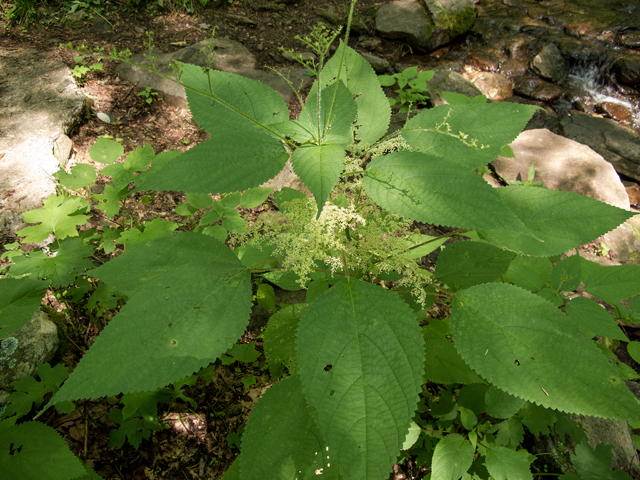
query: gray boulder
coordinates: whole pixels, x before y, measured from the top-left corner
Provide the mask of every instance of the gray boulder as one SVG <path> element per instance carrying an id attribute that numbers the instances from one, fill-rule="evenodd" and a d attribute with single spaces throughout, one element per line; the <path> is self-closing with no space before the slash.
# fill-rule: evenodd
<path id="1" fill-rule="evenodd" d="M 0 341 L 0 404 L 5 403 L 6 398 L 13 390 L 10 384 L 14 381 L 35 374 L 37 364 L 49 362 L 54 356 L 58 347 L 57 327 L 45 312 L 38 310 L 24 326 L 10 336 Z"/>
<path id="2" fill-rule="evenodd" d="M 215 42 L 215 55 L 210 68 L 240 75 L 266 84 L 281 94 L 285 101 L 291 100 L 293 93 L 286 81 L 274 72 L 257 70 L 255 57 L 248 49 L 238 42 L 223 38 L 217 38 Z M 116 67 L 116 72 L 120 78 L 138 86 L 140 88 L 150 87 L 154 90 L 162 92 L 164 99 L 171 104 L 183 107 L 187 105 L 185 91 L 183 87 L 150 71 L 123 62 Z M 206 40 L 168 54 L 158 50 L 153 51 L 152 55 L 157 57 L 153 66 L 163 74 L 171 76 L 173 73 L 169 65 L 174 61 L 192 64 L 203 67 L 207 66 L 207 56 L 201 51 L 210 41 Z M 310 82 L 310 78 L 304 75 L 305 69 L 297 67 L 285 69 L 284 74 L 289 73 L 289 78 L 297 89 L 301 85 L 306 85 Z M 133 56 L 130 60 L 141 65 L 149 65 L 151 62 L 146 53 Z"/>
<path id="3" fill-rule="evenodd" d="M 415 0 L 398 0 L 382 6 L 378 11 L 376 17 L 376 29 L 380 35 L 387 38 L 404 40 L 418 50 L 430 51 L 448 43 L 455 38 L 469 30 L 473 24 L 477 15 L 476 7 L 472 0 L 425 0 L 426 10 Z"/>
<path id="4" fill-rule="evenodd" d="M 57 59 L 51 59 L 47 52 L 21 48 L 12 51 L 4 50 L 0 62 L 0 71 L 4 72 L 0 83 L 0 110 L 4 113 L 0 119 L 0 236 L 11 235 L 24 226 L 21 214 L 25 211 L 41 207 L 42 201 L 55 191 L 55 185 L 50 178 L 69 159 L 70 145 L 65 136 L 78 124 L 85 111 L 85 98 L 78 89 L 66 65 Z"/>
<path id="5" fill-rule="evenodd" d="M 563 118 L 560 123 L 561 134 L 566 137 L 589 146 L 606 160 L 611 163 L 618 172 L 636 180 L 640 180 L 640 136 L 631 130 L 609 119 L 598 118 L 583 114 L 579 114 Z"/>
<path id="6" fill-rule="evenodd" d="M 605 419 L 588 416 L 573 414 L 572 419 L 578 423 L 586 432 L 589 444 L 594 449 L 600 443 L 613 446 L 612 453 L 613 454 L 612 465 L 612 469 L 630 468 L 636 470 L 640 469 L 640 463 L 636 449 L 633 440 L 633 435 L 628 422 L 620 420 Z"/>
<path id="7" fill-rule="evenodd" d="M 527 180 L 527 173 L 531 164 L 535 164 L 535 181 L 542 181 L 545 188 L 579 193 L 620 208 L 630 210 L 629 199 L 624 186 L 612 165 L 587 146 L 553 133 L 546 129 L 535 129 L 522 132 L 510 145 L 517 158 L 498 157 L 492 164 L 500 176 L 506 180 L 515 180 L 519 174 L 523 180 Z"/>

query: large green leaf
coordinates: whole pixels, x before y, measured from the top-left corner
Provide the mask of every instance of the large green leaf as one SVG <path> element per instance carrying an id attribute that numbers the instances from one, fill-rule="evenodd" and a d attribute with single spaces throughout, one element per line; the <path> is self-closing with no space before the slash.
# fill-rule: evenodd
<path id="1" fill-rule="evenodd" d="M 448 284 L 463 287 L 468 287 L 478 284 L 494 281 L 507 272 L 510 263 L 516 255 L 485 243 L 471 241 L 450 243 L 439 255 L 436 267 L 435 275 L 439 280 Z"/>
<path id="2" fill-rule="evenodd" d="M 322 77 L 323 88 L 337 80 L 338 71 L 341 67 L 340 81 L 344 83 L 350 91 L 357 105 L 358 117 L 355 124 L 356 132 L 356 138 L 363 143 L 373 144 L 384 135 L 389 125 L 391 111 L 389 103 L 370 64 L 356 52 L 347 46 L 342 59 L 344 45 L 341 40 L 340 45 L 335 54 L 326 64 L 321 73 Z"/>
<path id="3" fill-rule="evenodd" d="M 513 141 L 523 129 L 538 107 L 511 103 L 496 103 L 483 104 L 447 105 L 425 110 L 409 120 L 401 136 L 416 150 L 440 157 L 468 168 L 472 170 L 481 167 L 494 160 L 501 152 L 503 146 Z"/>
<path id="4" fill-rule="evenodd" d="M 318 425 L 328 446 L 333 467 L 337 467 L 343 478 L 372 480 L 386 478 L 401 449 L 415 411 L 423 375 L 424 344 L 418 324 L 411 309 L 396 295 L 372 284 L 348 278 L 339 282 L 311 303 L 300 320 L 296 348 L 300 377 L 308 404 L 318 411 Z"/>
<path id="5" fill-rule="evenodd" d="M 2 278 L 0 281 L 0 339 L 5 338 L 21 328 L 32 316 L 34 312 L 38 309 L 48 287 L 48 282 L 44 282 L 28 278 L 17 279 L 11 278 Z"/>
<path id="6" fill-rule="evenodd" d="M 293 168 L 296 173 L 313 194 L 316 200 L 319 215 L 328 197 L 339 179 L 344 167 L 345 146 L 352 142 L 351 127 L 357 111 L 356 105 L 351 94 L 344 84 L 340 83 L 337 89 L 335 100 L 332 108 L 333 93 L 336 85 L 330 85 L 322 90 L 320 115 L 318 115 L 317 96 L 317 88 L 313 89 L 309 95 L 301 116 L 301 122 L 307 124 L 309 128 L 314 129 L 316 138 L 321 140 L 312 144 L 303 145 L 294 151 L 291 158 Z"/>
<path id="7" fill-rule="evenodd" d="M 509 284 L 495 283 L 474 286 L 455 295 L 452 306 L 451 329 L 456 348 L 471 367 L 490 382 L 506 392 L 546 407 L 564 411 L 607 418 L 626 419 L 639 418 L 640 406 L 616 371 L 590 339 L 576 329 L 572 321 L 550 303 L 540 297 Z"/>
<path id="8" fill-rule="evenodd" d="M 460 435 L 456 434 L 450 434 L 440 440 L 436 446 L 433 454 L 432 463 L 432 478 L 440 480 L 458 480 L 469 468 L 473 461 L 474 449 L 470 442 Z"/>
<path id="9" fill-rule="evenodd" d="M 533 476 L 530 469 L 530 465 L 537 458 L 525 449 L 517 451 L 505 447 L 497 446 L 487 448 L 486 459 L 486 465 L 489 472 L 495 480 L 517 479 L 522 480 L 532 480 Z"/>
<path id="10" fill-rule="evenodd" d="M 576 328 L 584 332 L 588 338 L 592 338 L 598 335 L 627 342 L 630 341 L 617 324 L 614 318 L 598 303 L 590 299 L 583 297 L 576 297 L 567 303 L 565 309 L 567 316 L 573 321 Z"/>
<path id="11" fill-rule="evenodd" d="M 115 394 L 151 390 L 184 378 L 218 358 L 241 336 L 248 322 L 251 304 L 251 289 L 249 273 L 231 251 L 221 243 L 206 235 L 194 233 L 177 233 L 132 247 L 118 257 L 92 272 L 93 276 L 128 295 L 129 301 L 110 322 L 52 401 L 56 403 L 71 399 L 100 397 Z"/>
<path id="12" fill-rule="evenodd" d="M 335 471 L 331 473 L 334 455 L 332 450 L 327 450 L 314 418 L 318 415 L 307 407 L 300 380 L 296 376 L 283 379 L 267 390 L 251 413 L 242 440 L 241 454 L 239 458 L 240 478 L 244 480 L 271 480 L 316 479 L 316 469 L 322 469 L 322 478 L 337 478 Z"/>
<path id="13" fill-rule="evenodd" d="M 507 271 L 504 276 L 506 280 L 516 285 L 531 291 L 538 291 L 546 284 L 549 279 L 553 266 L 549 258 L 518 255 L 511 262 Z"/>
<path id="14" fill-rule="evenodd" d="M 193 193 L 224 193 L 256 187 L 277 175 L 289 158 L 277 134 L 268 130 L 268 125 L 280 122 L 288 118 L 287 105 L 279 94 L 262 83 L 227 72 L 209 71 L 209 76 L 198 66 L 183 64 L 182 82 L 198 90 L 186 89 L 190 109 L 195 119 L 209 134 L 211 138 L 169 161 L 155 173 L 147 177 L 137 190 L 178 190 Z M 206 95 L 211 91 L 222 101 L 234 107 L 236 111 Z"/>
<path id="15" fill-rule="evenodd" d="M 14 257 L 15 264 L 11 267 L 10 272 L 12 276 L 30 275 L 35 278 L 49 281 L 53 287 L 66 286 L 73 282 L 76 276 L 94 267 L 92 263 L 88 258 L 93 254 L 93 248 L 89 245 L 84 245 L 81 238 L 76 237 L 60 241 L 60 247 L 55 256 L 48 256 L 42 251 L 32 251 L 28 256 Z"/>
<path id="16" fill-rule="evenodd" d="M 314 195 L 318 210 L 318 216 L 321 212 L 323 207 L 333 188 L 336 184 L 343 170 L 345 154 L 344 146 L 338 145 L 328 145 L 304 145 L 295 150 L 292 156 L 292 162 L 295 172 Z"/>
<path id="17" fill-rule="evenodd" d="M 597 266 L 584 280 L 585 286 L 585 290 L 589 293 L 603 300 L 613 306 L 616 306 L 623 300 L 633 296 L 640 292 L 640 266 L 634 265 L 620 265 L 618 266 L 603 267 Z"/>
<path id="18" fill-rule="evenodd" d="M 368 165 L 364 178 L 364 188 L 377 204 L 391 212 L 407 218 L 427 223 L 468 228 L 494 229 L 501 231 L 515 231 L 527 236 L 527 231 L 521 221 L 511 212 L 498 195 L 498 190 L 491 187 L 478 175 L 471 171 L 466 171 L 456 164 L 444 159 L 421 153 L 403 151 L 376 158 Z"/>
<path id="19" fill-rule="evenodd" d="M 427 352 L 425 363 L 425 378 L 430 381 L 443 384 L 456 384 L 454 383 L 469 384 L 482 383 L 483 381 L 462 359 L 452 343 L 447 338 L 433 338 L 427 340 L 426 345 Z"/>
<path id="20" fill-rule="evenodd" d="M 70 451 L 62 437 L 56 430 L 39 422 L 30 421 L 3 429 L 0 435 L 0 470 L 3 478 L 9 479 L 32 480 L 72 480 L 88 474 L 81 461 Z"/>
<path id="21" fill-rule="evenodd" d="M 305 304 L 296 304 L 292 305 L 286 305 L 279 311 L 270 317 L 267 327 L 264 333 L 264 347 L 265 355 L 270 362 L 279 362 L 288 368 L 290 373 L 294 374 L 297 370 L 297 361 L 295 353 L 295 334 L 301 315 L 308 306 Z"/>
<path id="22" fill-rule="evenodd" d="M 633 215 L 633 213 L 573 192 L 558 191 L 535 187 L 515 186 L 495 189 L 497 195 L 502 203 L 507 205 L 511 210 L 540 241 L 535 238 L 513 231 L 508 232 L 491 228 L 484 228 L 478 232 L 484 239 L 497 246 L 528 255 L 543 257 L 559 254 L 595 239 L 620 225 Z"/>

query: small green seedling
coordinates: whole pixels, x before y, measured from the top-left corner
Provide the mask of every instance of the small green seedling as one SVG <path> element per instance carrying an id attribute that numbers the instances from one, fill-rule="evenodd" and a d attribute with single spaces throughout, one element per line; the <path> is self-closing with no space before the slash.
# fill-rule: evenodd
<path id="1" fill-rule="evenodd" d="M 394 90 L 398 97 L 389 99 L 391 106 L 400 107 L 400 112 L 405 112 L 409 110 L 412 105 L 426 105 L 426 103 L 431 97 L 429 90 L 426 83 L 433 78 L 434 71 L 427 71 L 417 72 L 418 66 L 405 68 L 402 72 L 391 75 L 379 75 L 378 78 L 381 86 L 394 86 L 397 82 L 398 89 Z"/>
<path id="2" fill-rule="evenodd" d="M 511 185 L 518 186 L 523 186 L 542 187 L 543 182 L 541 181 L 534 182 L 535 172 L 535 165 L 536 164 L 532 163 L 528 171 L 527 177 L 527 181 L 523 182 L 519 172 L 515 180 L 510 180 L 506 181 Z"/>
<path id="3" fill-rule="evenodd" d="M 158 97 L 158 93 L 152 91 L 151 87 L 146 87 L 146 89 L 136 95 L 139 96 L 144 97 L 147 104 L 152 104 L 154 96 Z M 157 98 L 157 100 L 161 100 L 161 98 Z"/>

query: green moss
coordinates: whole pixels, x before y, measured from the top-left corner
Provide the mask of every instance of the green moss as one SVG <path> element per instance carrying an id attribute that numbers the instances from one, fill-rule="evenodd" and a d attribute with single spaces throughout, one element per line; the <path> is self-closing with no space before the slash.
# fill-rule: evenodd
<path id="1" fill-rule="evenodd" d="M 470 5 L 457 12 L 448 13 L 443 8 L 436 20 L 436 25 L 449 29 L 455 36 L 463 34 L 470 29 L 474 22 L 477 14 L 476 9 Z"/>

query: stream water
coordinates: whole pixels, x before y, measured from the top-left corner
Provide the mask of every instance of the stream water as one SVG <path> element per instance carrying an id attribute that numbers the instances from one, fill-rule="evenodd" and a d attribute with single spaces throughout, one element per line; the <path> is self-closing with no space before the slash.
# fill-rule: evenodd
<path id="1" fill-rule="evenodd" d="M 501 97 L 496 99 L 540 104 L 549 110 L 549 114 L 541 126 L 553 127 L 553 121 L 577 111 L 612 118 L 640 132 L 640 0 L 480 0 L 478 4 L 478 18 L 470 31 L 454 43 L 427 55 L 412 55 L 405 57 L 405 61 L 433 68 L 445 68 L 457 71 L 470 78 L 481 72 L 493 72 L 508 78 L 514 84 L 531 79 L 540 82 L 541 74 L 531 67 L 533 59 L 546 45 L 553 43 L 559 50 L 565 73 L 561 79 L 543 78 L 544 94 L 532 93 L 516 88 L 512 98 Z M 554 88 L 562 90 L 560 95 L 551 94 Z"/>

